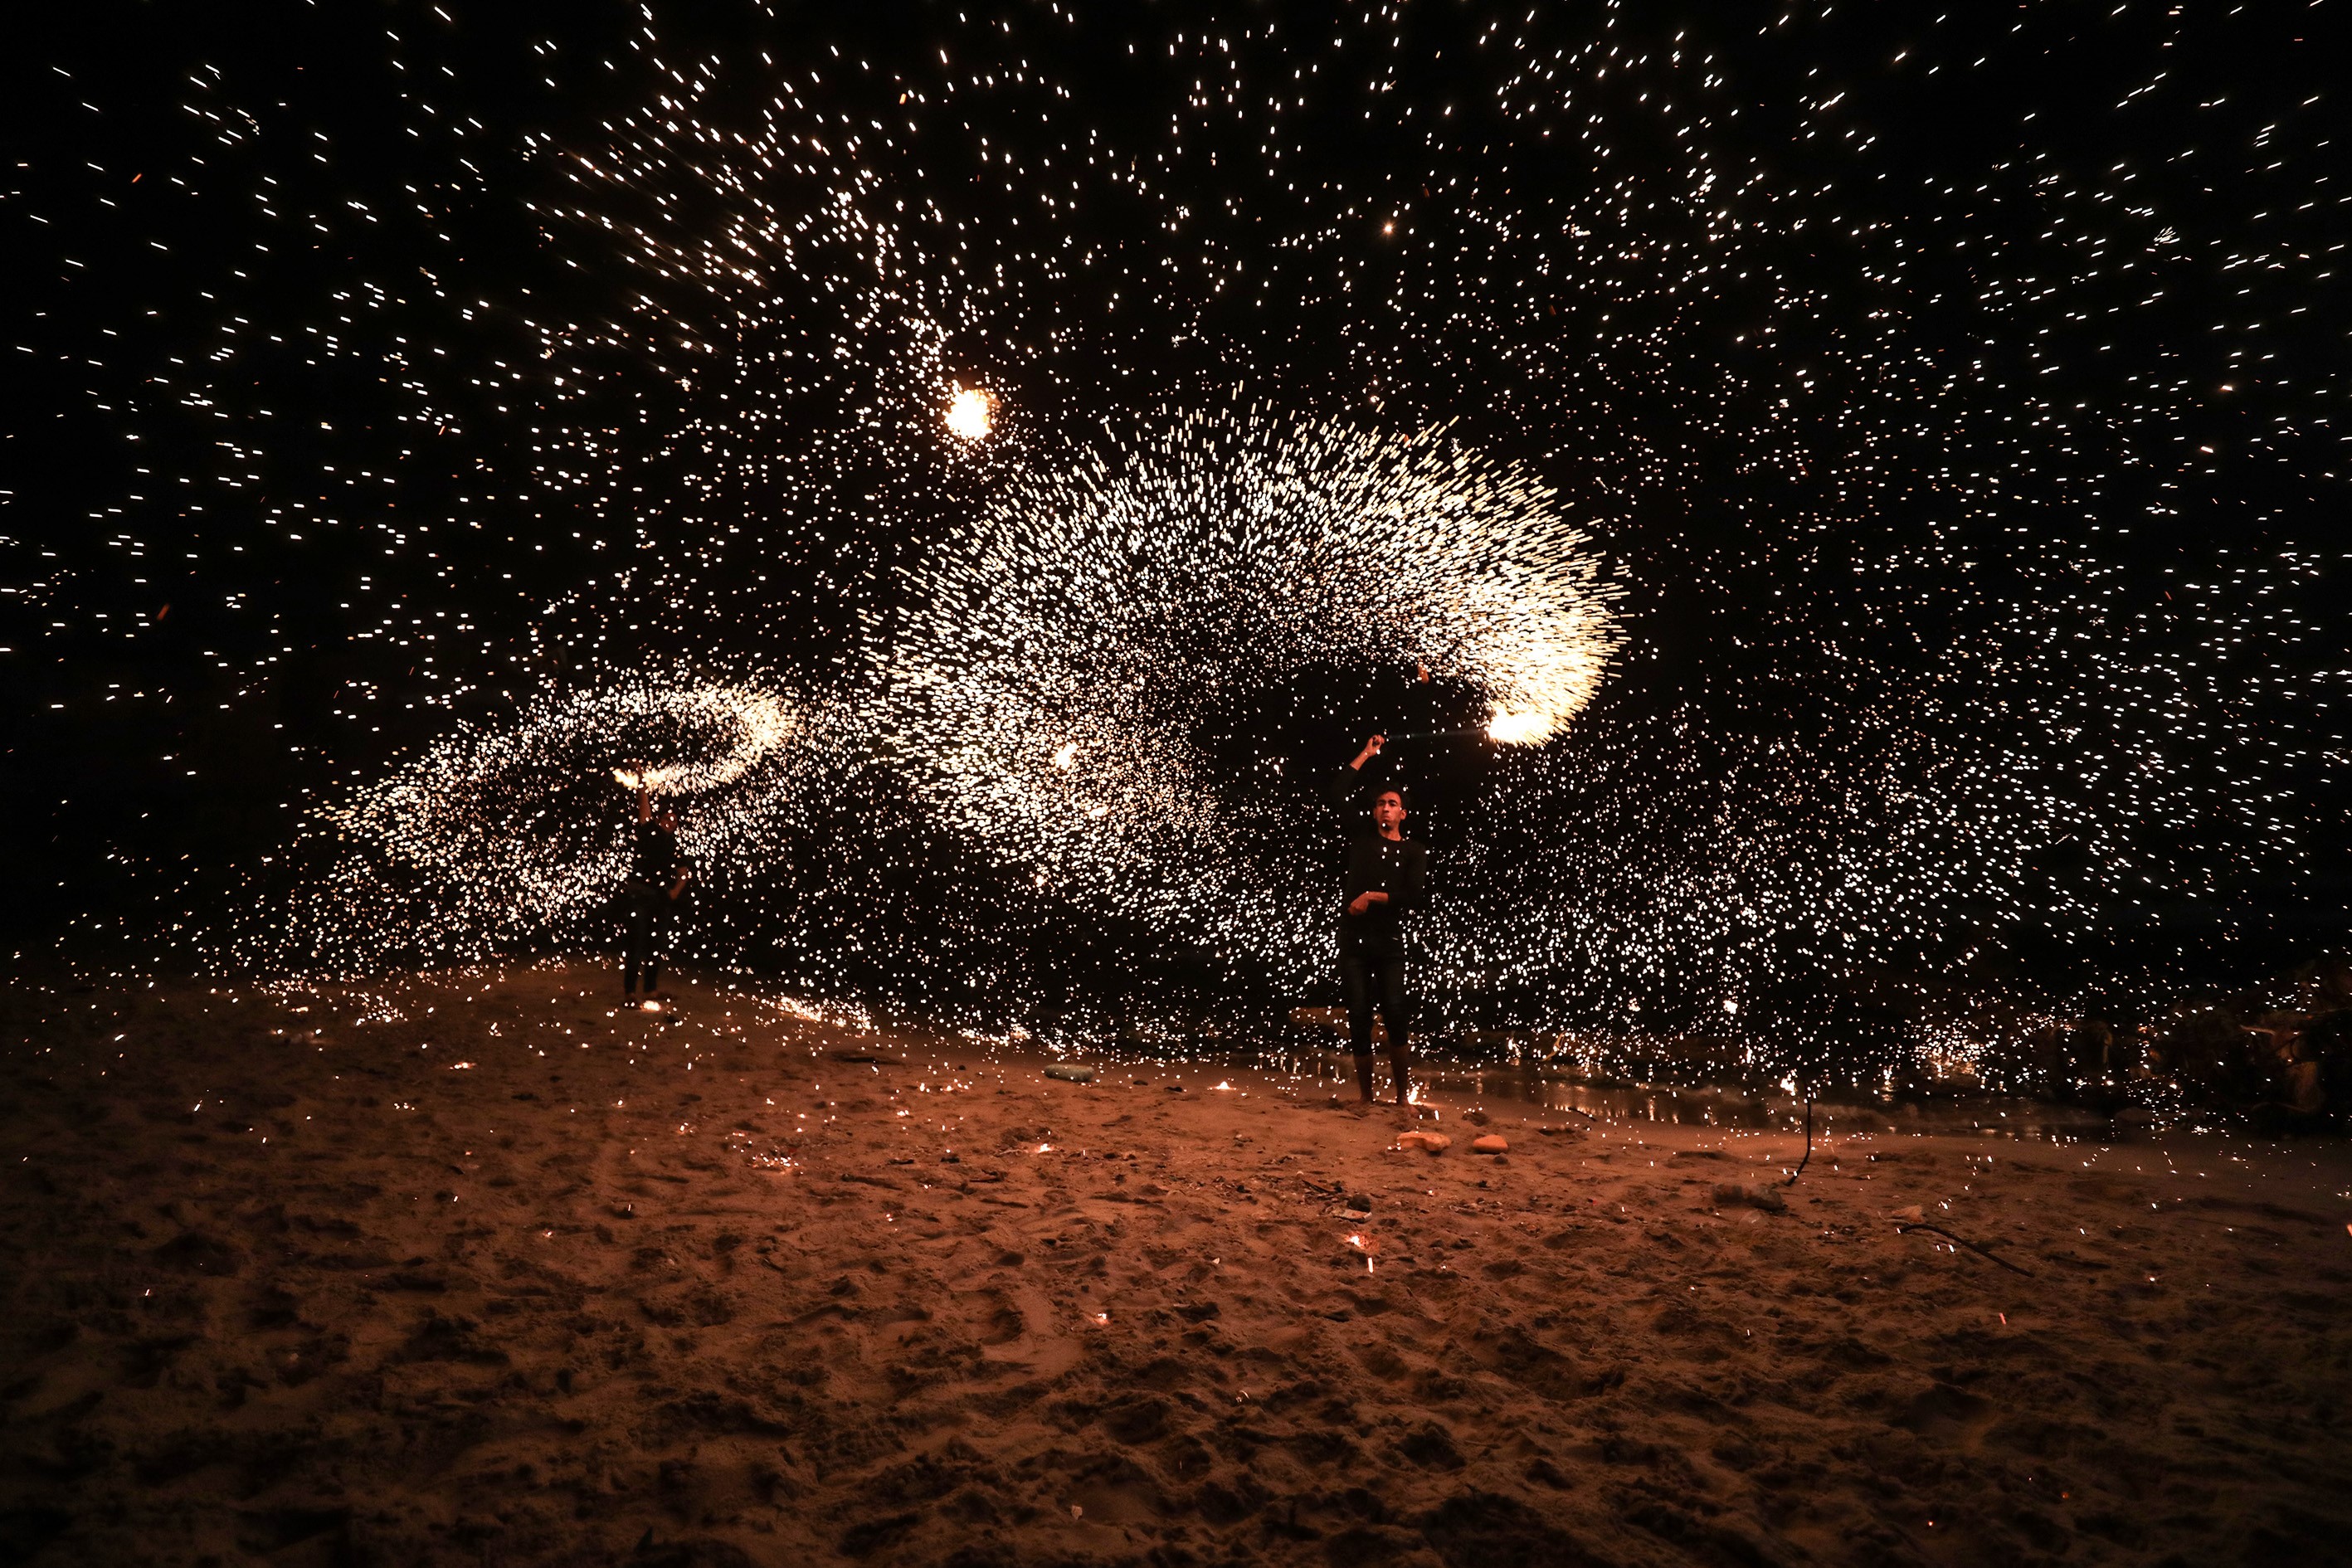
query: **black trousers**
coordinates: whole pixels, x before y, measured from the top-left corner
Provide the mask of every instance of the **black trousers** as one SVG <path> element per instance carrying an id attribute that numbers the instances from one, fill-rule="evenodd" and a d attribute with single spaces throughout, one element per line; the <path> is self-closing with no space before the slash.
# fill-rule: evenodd
<path id="1" fill-rule="evenodd" d="M 642 976 L 644 991 L 649 994 L 657 988 L 660 968 L 677 904 L 662 889 L 633 889 L 623 894 L 625 925 L 625 994 L 635 994 Z"/>
<path id="2" fill-rule="evenodd" d="M 1409 1099 L 1407 1008 L 1404 955 L 1341 941 L 1339 961 L 1348 1013 L 1349 1038 L 1356 1063 L 1360 1091 L 1366 1100 L 1373 1099 L 1372 1024 L 1376 1004 L 1386 1032 L 1389 1059 L 1393 1074 L 1399 1104 Z"/>

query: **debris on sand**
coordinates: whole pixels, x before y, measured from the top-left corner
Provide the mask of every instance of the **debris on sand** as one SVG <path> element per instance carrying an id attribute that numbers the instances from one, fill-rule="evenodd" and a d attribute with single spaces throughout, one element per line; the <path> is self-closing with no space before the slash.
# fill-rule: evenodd
<path id="1" fill-rule="evenodd" d="M 2011 1272 L 2028 1278 L 2034 1277 L 2031 1271 L 1999 1256 L 1985 1247 L 1959 1237 L 1938 1226 L 1917 1223 L 1906 1223 L 1896 1226 L 1898 1234 L 1928 1233 L 1987 1259 Z"/>
<path id="2" fill-rule="evenodd" d="M 1770 1186 L 1751 1186 L 1735 1183 L 1719 1183 L 1713 1189 L 1714 1202 L 1719 1206 L 1745 1205 L 1770 1213 L 1786 1212 L 1787 1205 L 1780 1192 Z"/>

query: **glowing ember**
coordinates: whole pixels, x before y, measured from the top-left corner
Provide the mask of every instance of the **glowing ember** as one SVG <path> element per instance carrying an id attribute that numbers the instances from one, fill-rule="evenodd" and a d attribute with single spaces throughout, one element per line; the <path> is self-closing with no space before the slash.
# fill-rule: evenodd
<path id="1" fill-rule="evenodd" d="M 992 426 L 993 399 L 985 390 L 960 388 L 954 391 L 944 415 L 945 424 L 950 434 L 966 442 L 978 442 L 989 435 Z"/>

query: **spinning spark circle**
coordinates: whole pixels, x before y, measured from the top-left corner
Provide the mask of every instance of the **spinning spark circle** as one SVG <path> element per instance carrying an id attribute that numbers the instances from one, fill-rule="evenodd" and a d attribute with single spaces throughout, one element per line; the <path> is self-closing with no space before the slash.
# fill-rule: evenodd
<path id="1" fill-rule="evenodd" d="M 1187 414 L 1146 435 L 1015 470 L 978 517 L 948 540 L 923 584 L 923 607 L 896 644 L 877 651 L 880 678 L 910 732 L 907 757 L 919 797 L 1003 857 L 1035 864 L 1041 882 L 1165 912 L 1210 907 L 1231 912 L 1237 942 L 1284 946 L 1321 924 L 1294 910 L 1266 918 L 1310 884 L 1317 835 L 1290 849 L 1254 849 L 1216 803 L 1221 781 L 1189 735 L 1221 687 L 1278 684 L 1313 667 L 1420 662 L 1465 680 L 1491 704 L 1490 739 L 1532 744 L 1559 734 L 1593 697 L 1620 637 L 1589 542 L 1531 475 L 1465 448 L 1436 431 L 1402 436 L 1236 410 Z"/>
<path id="2" fill-rule="evenodd" d="M 623 685 L 539 697 L 509 723 L 464 725 L 328 816 L 345 850 L 310 901 L 309 939 L 327 950 L 419 943 L 462 954 L 595 910 L 623 884 L 630 853 L 610 779 L 634 789 L 640 782 L 665 797 L 694 797 L 679 829 L 680 847 L 693 864 L 759 858 L 800 769 L 786 765 L 810 734 L 807 718 L 778 695 L 744 685 L 637 678 Z"/>
<path id="3" fill-rule="evenodd" d="M 724 739 L 711 754 L 697 759 L 655 763 L 634 759 L 612 770 L 617 782 L 665 795 L 701 795 L 736 784 L 800 731 L 800 721 L 783 703 L 765 693 L 707 685 L 668 690 L 646 686 L 593 699 L 582 705 L 595 710 L 591 719 L 614 724 L 616 731 L 633 721 L 657 717 L 689 725 L 708 725 Z"/>

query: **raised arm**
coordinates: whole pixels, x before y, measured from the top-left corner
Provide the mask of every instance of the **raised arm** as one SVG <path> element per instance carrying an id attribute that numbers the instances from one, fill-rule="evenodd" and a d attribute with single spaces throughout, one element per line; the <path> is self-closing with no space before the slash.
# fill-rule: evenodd
<path id="1" fill-rule="evenodd" d="M 1385 738 L 1378 733 L 1368 738 L 1356 756 L 1344 767 L 1334 772 L 1328 780 L 1326 793 L 1331 805 L 1342 811 L 1354 805 L 1363 782 L 1362 772 L 1368 763 L 1380 756 Z"/>

